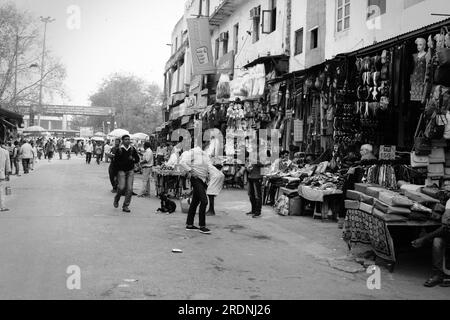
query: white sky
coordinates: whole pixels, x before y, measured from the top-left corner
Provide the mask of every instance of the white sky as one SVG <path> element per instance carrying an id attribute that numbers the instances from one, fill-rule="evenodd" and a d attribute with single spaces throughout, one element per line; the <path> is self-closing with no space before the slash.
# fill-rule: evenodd
<path id="1" fill-rule="evenodd" d="M 165 44 L 170 44 L 172 29 L 183 14 L 185 0 L 12 0 L 20 9 L 24 9 L 36 16 L 50 16 L 57 20 L 48 25 L 47 39 L 48 47 L 66 65 L 67 77 L 65 84 L 70 100 L 63 103 L 78 105 L 90 105 L 89 95 L 95 92 L 102 80 L 114 72 L 124 72 L 134 74 L 150 82 L 155 82 L 162 87 L 164 67 L 170 56 L 170 47 Z M 81 10 L 81 30 L 70 30 L 67 26 L 68 15 L 67 10 L 70 5 L 77 5 Z M 8 1 L 0 0 L 0 4 Z"/>

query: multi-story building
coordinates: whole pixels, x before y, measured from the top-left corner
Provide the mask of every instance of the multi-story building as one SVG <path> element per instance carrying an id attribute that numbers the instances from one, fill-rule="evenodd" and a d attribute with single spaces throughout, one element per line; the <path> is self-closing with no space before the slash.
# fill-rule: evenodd
<path id="1" fill-rule="evenodd" d="M 426 26 L 444 19 L 440 14 L 449 14 L 449 0 L 398 0 L 394 1 L 382 0 L 328 0 L 326 10 L 326 20 L 331 22 L 327 24 L 326 35 L 325 59 L 329 59 L 338 54 L 354 51 L 394 37 Z"/>

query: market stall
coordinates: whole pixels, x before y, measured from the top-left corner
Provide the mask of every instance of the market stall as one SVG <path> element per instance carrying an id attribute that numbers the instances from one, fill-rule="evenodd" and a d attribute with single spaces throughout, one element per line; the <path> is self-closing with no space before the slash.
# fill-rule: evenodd
<path id="1" fill-rule="evenodd" d="M 177 199 L 181 199 L 185 190 L 183 184 L 183 179 L 185 174 L 178 170 L 171 167 L 162 166 L 160 167 L 153 167 L 153 175 L 155 179 L 157 196 L 158 198 L 162 195 L 169 195 L 173 198 Z"/>

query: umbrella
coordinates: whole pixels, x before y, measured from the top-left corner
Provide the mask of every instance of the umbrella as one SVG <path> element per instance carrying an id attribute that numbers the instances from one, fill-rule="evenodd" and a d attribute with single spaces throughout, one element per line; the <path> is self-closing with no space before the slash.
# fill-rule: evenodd
<path id="1" fill-rule="evenodd" d="M 125 135 L 129 135 L 129 132 L 127 130 L 121 129 L 117 129 L 113 131 L 107 136 L 115 138 L 121 138 Z"/>
<path id="2" fill-rule="evenodd" d="M 23 130 L 25 131 L 22 132 L 27 133 L 42 133 L 46 131 L 45 129 L 39 126 L 31 126 L 33 127 L 29 127 Z"/>
<path id="3" fill-rule="evenodd" d="M 100 137 L 96 136 L 98 137 L 94 137 L 90 140 L 94 141 L 97 141 L 104 142 L 104 138 Z"/>
<path id="4" fill-rule="evenodd" d="M 136 133 L 131 136 L 132 139 L 137 140 L 149 140 L 149 136 L 147 134 L 143 133 Z"/>
<path id="5" fill-rule="evenodd" d="M 96 132 L 94 136 L 97 137 L 105 137 L 106 135 L 102 132 L 97 132 L 97 134 Z"/>

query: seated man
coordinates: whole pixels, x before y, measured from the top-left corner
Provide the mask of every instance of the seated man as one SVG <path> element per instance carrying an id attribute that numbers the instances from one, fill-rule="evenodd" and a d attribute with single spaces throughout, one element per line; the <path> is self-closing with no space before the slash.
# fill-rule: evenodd
<path id="1" fill-rule="evenodd" d="M 280 159 L 275 160 L 271 168 L 270 175 L 273 175 L 270 179 L 271 186 L 269 192 L 269 201 L 268 205 L 274 205 L 276 200 L 275 198 L 277 191 L 279 187 L 283 186 L 283 179 L 277 175 L 289 172 L 293 167 L 293 161 L 289 160 L 290 152 L 286 150 L 287 151 L 282 151 L 280 155 Z"/>
<path id="2" fill-rule="evenodd" d="M 445 252 L 450 242 L 450 210 L 447 209 L 442 219 L 443 226 L 437 230 L 417 240 L 413 241 L 412 245 L 415 248 L 420 248 L 424 246 L 428 243 L 433 242 L 432 254 L 433 264 L 433 269 L 434 275 L 423 285 L 426 287 L 434 287 L 438 285 L 445 286 L 449 286 L 450 277 L 445 275 L 444 270 L 444 266 Z"/>

